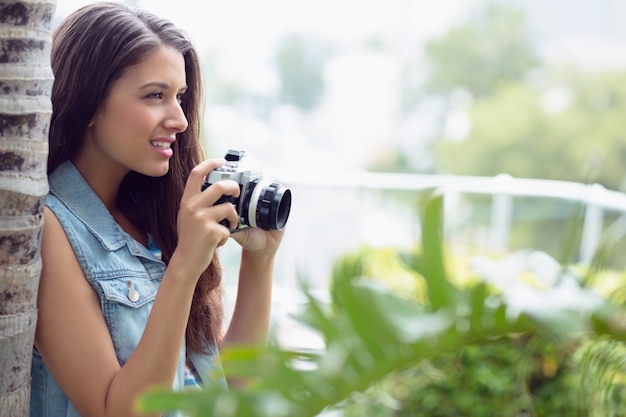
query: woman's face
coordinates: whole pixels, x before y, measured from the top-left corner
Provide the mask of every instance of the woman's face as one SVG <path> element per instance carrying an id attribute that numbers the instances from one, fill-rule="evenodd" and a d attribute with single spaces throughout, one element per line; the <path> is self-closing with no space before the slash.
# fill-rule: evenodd
<path id="1" fill-rule="evenodd" d="M 185 61 L 181 53 L 169 47 L 161 47 L 148 55 L 138 64 L 127 68 L 121 78 L 113 83 L 109 94 L 97 111 L 88 127 L 84 144 L 75 161 L 84 168 L 93 169 L 110 174 L 118 173 L 122 176 L 132 170 L 148 176 L 162 176 L 168 172 L 170 159 L 174 153 L 170 147 L 176 139 L 176 134 L 184 131 L 188 124 L 180 104 L 182 94 L 186 91 Z"/>

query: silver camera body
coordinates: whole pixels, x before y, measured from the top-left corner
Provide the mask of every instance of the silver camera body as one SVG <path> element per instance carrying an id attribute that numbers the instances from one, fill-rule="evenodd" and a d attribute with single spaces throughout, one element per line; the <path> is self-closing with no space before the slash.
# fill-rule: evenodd
<path id="1" fill-rule="evenodd" d="M 232 149 L 225 154 L 226 164 L 210 172 L 202 186 L 202 190 L 219 181 L 230 180 L 237 182 L 240 188 L 239 197 L 223 196 L 214 204 L 220 204 L 228 202 L 235 206 L 239 219 L 239 224 L 230 232 L 235 232 L 252 227 L 256 227 L 266 230 L 282 230 L 285 226 L 289 216 L 291 205 L 291 190 L 280 183 L 264 180 L 262 172 L 245 155 L 245 151 Z M 228 227 L 228 222 L 223 219 L 222 224 Z"/>

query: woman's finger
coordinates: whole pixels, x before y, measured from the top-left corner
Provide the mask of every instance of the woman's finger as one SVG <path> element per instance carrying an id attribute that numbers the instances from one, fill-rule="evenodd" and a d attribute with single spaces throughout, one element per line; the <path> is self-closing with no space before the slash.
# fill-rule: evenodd
<path id="1" fill-rule="evenodd" d="M 183 200 L 188 199 L 191 195 L 195 195 L 196 193 L 201 192 L 204 180 L 210 172 L 225 164 L 226 160 L 217 158 L 219 159 L 208 159 L 198 164 L 191 172 L 188 178 L 182 198 Z"/>

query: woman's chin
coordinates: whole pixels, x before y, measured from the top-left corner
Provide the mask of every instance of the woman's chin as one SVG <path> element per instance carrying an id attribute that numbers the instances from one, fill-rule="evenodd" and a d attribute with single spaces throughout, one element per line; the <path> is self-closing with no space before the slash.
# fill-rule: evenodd
<path id="1" fill-rule="evenodd" d="M 142 174 L 152 177 L 161 177 L 165 175 L 169 172 L 169 164 L 158 167 L 154 167 L 150 169 L 145 170 Z"/>

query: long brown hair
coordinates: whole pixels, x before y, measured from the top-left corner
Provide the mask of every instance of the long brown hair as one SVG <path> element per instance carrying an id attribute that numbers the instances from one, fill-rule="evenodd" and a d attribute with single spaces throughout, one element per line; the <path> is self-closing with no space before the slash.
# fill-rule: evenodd
<path id="1" fill-rule="evenodd" d="M 179 135 L 172 147 L 174 152 L 169 171 L 165 176 L 154 178 L 131 172 L 123 179 L 118 196 L 118 207 L 134 222 L 152 237 L 161 250 L 164 262 L 168 263 L 177 244 L 177 216 L 184 187 L 190 172 L 204 157 L 200 139 L 202 100 L 202 87 L 198 56 L 188 37 L 170 22 L 144 10 L 134 9 L 119 3 L 103 2 L 88 5 L 74 12 L 54 31 L 51 57 L 51 65 L 55 77 L 51 98 L 53 109 L 49 134 L 48 174 L 52 172 L 60 163 L 73 158 L 83 142 L 86 130 L 98 107 L 107 96 L 112 84 L 121 77 L 126 68 L 139 63 L 144 56 L 162 46 L 172 47 L 184 55 L 187 89 L 181 105 L 188 122 L 188 128 Z M 207 344 L 219 339 L 223 314 L 221 291 L 221 268 L 217 256 L 198 280 L 186 332 L 187 348 L 197 352 L 206 352 Z"/>

